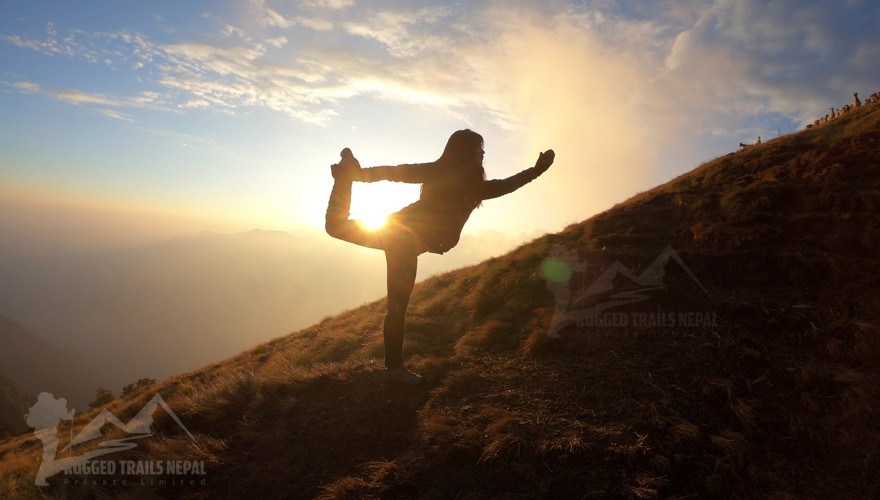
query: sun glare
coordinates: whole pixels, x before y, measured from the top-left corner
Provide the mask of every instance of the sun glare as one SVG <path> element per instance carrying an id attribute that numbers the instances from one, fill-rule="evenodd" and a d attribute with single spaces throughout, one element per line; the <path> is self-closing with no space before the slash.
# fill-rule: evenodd
<path id="1" fill-rule="evenodd" d="M 352 204 L 349 217 L 360 221 L 364 228 L 373 231 L 383 227 L 389 215 L 418 198 L 418 185 L 386 182 L 379 182 L 375 183 L 355 183 L 353 188 Z"/>
<path id="2" fill-rule="evenodd" d="M 371 231 L 379 230 L 385 223 L 387 218 L 386 214 L 378 213 L 363 214 L 359 219 L 361 224 L 367 229 Z"/>

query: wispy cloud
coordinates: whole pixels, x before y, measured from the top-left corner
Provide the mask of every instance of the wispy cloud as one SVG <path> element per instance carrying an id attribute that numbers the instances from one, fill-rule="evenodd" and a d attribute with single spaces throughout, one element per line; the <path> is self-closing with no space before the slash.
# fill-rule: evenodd
<path id="1" fill-rule="evenodd" d="M 40 92 L 41 88 L 39 84 L 31 82 L 26 82 L 22 81 L 20 82 L 16 82 L 11 84 L 12 87 L 22 92 L 29 93 L 33 93 Z"/>
<path id="2" fill-rule="evenodd" d="M 44 40 L 33 40 L 25 39 L 17 35 L 3 35 L 2 38 L 8 42 L 19 47 L 34 50 L 47 55 L 64 55 L 71 56 L 75 54 L 75 49 L 62 41 L 51 38 Z M 54 31 L 50 28 L 50 35 Z"/>
<path id="3" fill-rule="evenodd" d="M 305 0 L 302 2 L 305 7 L 314 8 L 318 8 L 341 9 L 355 5 L 355 0 Z"/>
<path id="4" fill-rule="evenodd" d="M 123 121 L 129 122 L 133 122 L 132 118 L 125 114 L 115 110 L 111 109 L 97 109 L 98 112 L 106 116 Z"/>
<path id="5" fill-rule="evenodd" d="M 393 57 L 412 57 L 430 50 L 442 50 L 455 43 L 450 35 L 454 32 L 449 24 L 442 23 L 450 13 L 450 9 L 445 7 L 428 7 L 410 11 L 383 11 L 373 13 L 363 21 L 351 21 L 344 23 L 343 27 L 349 34 L 378 41 Z"/>
<path id="6" fill-rule="evenodd" d="M 38 93 L 57 100 L 80 106 L 94 106 L 97 112 L 110 117 L 127 121 L 133 121 L 131 116 L 112 108 L 162 108 L 160 93 L 145 91 L 131 97 L 121 97 L 98 93 L 94 93 L 76 89 L 49 90 L 34 82 L 20 81 L 18 82 L 4 82 L 7 86 L 24 93 Z"/>
<path id="7" fill-rule="evenodd" d="M 94 104 L 104 106 L 118 106 L 123 102 L 102 95 L 89 93 L 78 90 L 59 90 L 50 94 L 57 99 L 60 100 L 79 105 L 86 104 Z"/>
<path id="8" fill-rule="evenodd" d="M 302 27 L 318 31 L 327 31 L 333 29 L 333 24 L 327 20 L 312 16 L 305 16 L 301 15 L 287 16 L 283 15 L 269 6 L 267 0 L 251 0 L 252 9 L 256 14 L 259 20 L 264 26 L 287 29 L 289 28 Z M 352 4 L 354 2 L 305 2 L 303 7 L 340 9 Z"/>

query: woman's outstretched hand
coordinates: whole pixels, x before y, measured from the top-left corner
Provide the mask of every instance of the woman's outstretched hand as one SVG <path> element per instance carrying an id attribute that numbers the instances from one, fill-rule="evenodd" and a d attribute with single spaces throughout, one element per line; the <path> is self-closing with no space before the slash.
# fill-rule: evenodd
<path id="1" fill-rule="evenodd" d="M 540 153 L 535 165 L 537 167 L 543 171 L 546 171 L 552 164 L 555 158 L 555 152 L 551 149 L 544 152 Z"/>

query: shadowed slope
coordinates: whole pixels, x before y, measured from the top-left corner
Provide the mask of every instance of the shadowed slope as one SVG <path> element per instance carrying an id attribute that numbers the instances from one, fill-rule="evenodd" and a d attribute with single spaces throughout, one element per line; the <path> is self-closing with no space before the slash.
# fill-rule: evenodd
<path id="1" fill-rule="evenodd" d="M 26 412 L 28 407 L 37 399 L 33 396 L 28 394 L 20 388 L 13 382 L 0 375 L 0 438 L 17 435 L 26 432 L 28 429 L 22 417 Z"/>
<path id="2" fill-rule="evenodd" d="M 831 123 L 722 157 L 560 233 L 540 238 L 506 255 L 417 284 L 411 304 L 405 350 L 411 366 L 427 376 L 424 388 L 400 389 L 381 385 L 381 301 L 357 308 L 213 366 L 169 380 L 110 406 L 117 415 L 132 415 L 158 390 L 198 440 L 195 444 L 170 421 L 157 420 L 163 436 L 132 452 L 131 457 L 182 458 L 207 461 L 206 487 L 132 487 L 127 493 L 214 498 L 367 497 L 404 498 L 535 497 L 831 497 L 870 498 L 878 489 L 878 426 L 880 275 L 880 106 L 859 109 Z M 554 310 L 554 296 L 541 273 L 541 263 L 559 246 L 586 257 L 586 267 L 569 278 L 588 286 L 617 260 L 637 277 L 670 246 L 680 259 L 664 259 L 661 296 L 614 310 L 626 312 L 713 311 L 717 321 L 694 329 L 600 325 L 564 328 L 559 339 L 546 338 Z M 21 438 L 0 443 L 0 496 L 39 494 L 32 484 L 40 443 Z M 101 486 L 70 490 L 55 476 L 48 491 L 72 497 L 107 494 Z M 613 287 L 635 286 L 617 276 Z"/>
<path id="3" fill-rule="evenodd" d="M 75 347 L 60 347 L 49 342 L 6 316 L 0 315 L 0 375 L 12 381 L 23 390 L 34 395 L 39 391 L 49 391 L 66 394 L 67 399 L 79 407 L 85 406 L 92 397 L 104 378 L 100 371 L 89 366 L 79 358 L 80 354 Z"/>

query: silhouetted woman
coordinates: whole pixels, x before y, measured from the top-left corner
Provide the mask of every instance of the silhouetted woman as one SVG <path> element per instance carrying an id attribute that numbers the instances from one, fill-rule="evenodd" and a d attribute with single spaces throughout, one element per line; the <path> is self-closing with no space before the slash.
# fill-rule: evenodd
<path id="1" fill-rule="evenodd" d="M 552 149 L 540 154 L 535 166 L 503 180 L 486 180 L 483 164 L 483 137 L 470 130 L 458 130 L 451 135 L 440 158 L 430 163 L 362 168 L 347 147 L 342 152 L 342 160 L 331 167 L 334 182 L 326 215 L 326 231 L 333 237 L 363 246 L 385 251 L 387 266 L 387 312 L 384 323 L 386 380 L 416 385 L 421 382 L 421 376 L 414 374 L 402 367 L 402 353 L 404 333 L 404 318 L 416 276 L 418 255 L 426 252 L 442 254 L 458 244 L 461 232 L 472 211 L 481 205 L 483 200 L 499 197 L 512 192 L 538 177 L 550 167 L 555 157 Z M 388 217 L 384 226 L 376 230 L 368 230 L 359 221 L 349 219 L 353 181 L 373 182 L 383 180 L 422 184 L 420 199 Z"/>

